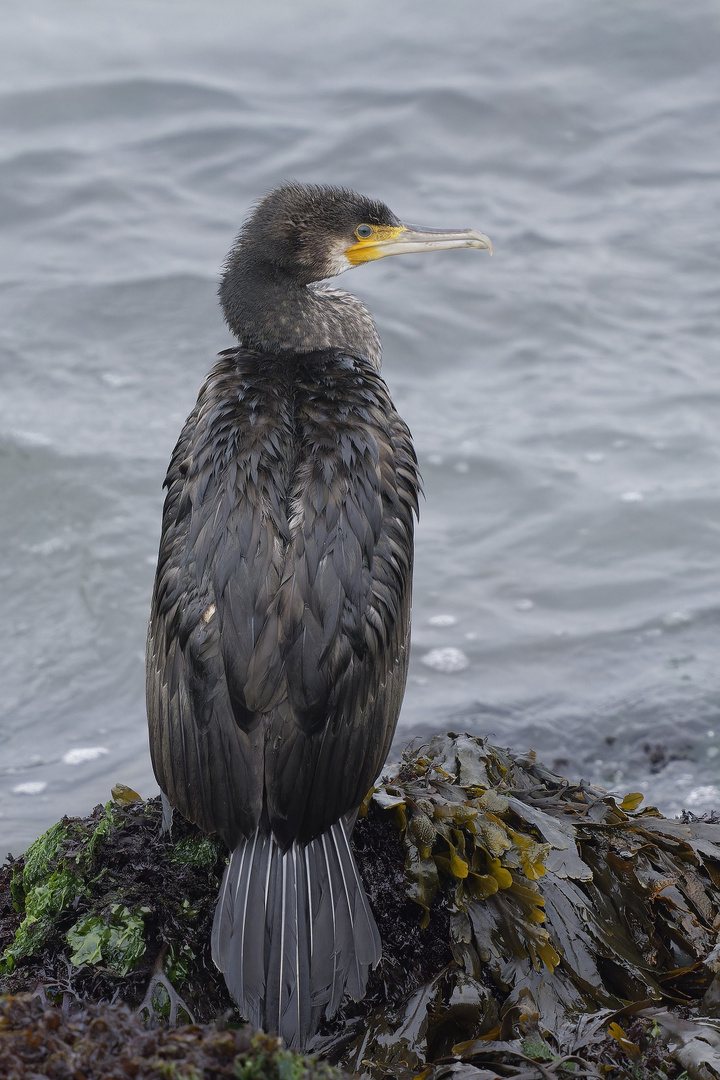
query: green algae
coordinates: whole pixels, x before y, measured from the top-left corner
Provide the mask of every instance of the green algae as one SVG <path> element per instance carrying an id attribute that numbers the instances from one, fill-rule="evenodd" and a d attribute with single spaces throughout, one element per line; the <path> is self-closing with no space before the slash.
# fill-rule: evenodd
<path id="1" fill-rule="evenodd" d="M 61 868 L 54 871 L 43 885 L 37 885 L 25 893 L 24 900 L 25 917 L 17 930 L 13 943 L 8 947 L 0 958 L 0 974 L 10 973 L 21 958 L 32 955 L 44 946 L 48 938 L 54 931 L 57 918 L 71 906 L 75 899 L 83 890 L 82 882 L 67 869 Z"/>
<path id="2" fill-rule="evenodd" d="M 54 930 L 58 917 L 71 906 L 77 896 L 84 891 L 82 874 L 70 865 L 74 860 L 63 859 L 63 853 L 70 845 L 74 832 L 73 827 L 64 821 L 54 825 L 31 845 L 26 855 L 23 869 L 13 874 L 11 886 L 14 907 L 25 915 L 12 943 L 0 957 L 0 974 L 11 973 L 18 961 L 42 948 Z"/>
<path id="3" fill-rule="evenodd" d="M 91 823 L 65 818 L 51 827 L 31 845 L 25 855 L 22 869 L 14 872 L 11 881 L 11 892 L 15 909 L 24 915 L 13 941 L 0 957 L 0 974 L 10 974 L 20 960 L 38 953 L 55 932 L 59 919 L 81 898 L 88 897 L 94 881 L 90 870 L 102 845 L 115 827 L 112 803 L 108 803 L 98 819 L 93 819 Z"/>
<path id="4" fill-rule="evenodd" d="M 186 863 L 195 867 L 213 867 L 226 850 L 218 840 L 204 836 L 199 837 L 186 837 L 179 840 L 174 846 L 170 858 L 173 862 Z"/>
<path id="5" fill-rule="evenodd" d="M 80 919 L 67 931 L 66 939 L 72 950 L 70 962 L 77 967 L 86 964 L 102 966 L 120 976 L 125 976 L 136 967 L 146 951 L 144 918 L 149 912 L 149 908 L 140 908 L 132 911 L 122 904 L 112 904 L 108 910 L 100 914 L 89 914 Z"/>

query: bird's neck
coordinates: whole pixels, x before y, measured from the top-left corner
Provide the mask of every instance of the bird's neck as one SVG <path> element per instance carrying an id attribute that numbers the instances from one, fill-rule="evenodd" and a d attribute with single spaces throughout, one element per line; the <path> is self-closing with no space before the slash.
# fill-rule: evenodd
<path id="1" fill-rule="evenodd" d="M 220 288 L 220 299 L 228 326 L 244 346 L 266 352 L 290 351 L 301 353 L 337 348 L 356 356 L 363 356 L 379 371 L 381 360 L 381 346 L 375 324 L 368 310 L 356 296 L 323 284 L 301 285 L 291 277 L 261 267 L 236 265 L 227 269 Z"/>

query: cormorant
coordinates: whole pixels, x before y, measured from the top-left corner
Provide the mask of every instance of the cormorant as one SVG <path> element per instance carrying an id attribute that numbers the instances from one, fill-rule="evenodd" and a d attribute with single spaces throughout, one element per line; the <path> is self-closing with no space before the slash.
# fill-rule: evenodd
<path id="1" fill-rule="evenodd" d="M 359 264 L 389 255 L 460 247 L 493 248 L 481 232 L 421 229 L 403 224 L 384 204 L 335 187 L 290 183 L 265 196 L 244 225 L 227 259 L 219 292 L 226 322 L 240 344 L 220 354 L 179 437 L 169 468 L 147 650 L 147 704 L 153 765 L 160 788 L 184 817 L 222 838 L 231 850 L 214 919 L 211 951 L 241 1012 L 254 1025 L 280 1034 L 291 1047 L 307 1047 L 323 1016 L 333 1016 L 345 992 L 359 1000 L 382 953 L 378 932 L 350 850 L 349 837 L 359 806 L 382 768 L 392 741 L 405 686 L 409 646 L 413 532 L 420 483 L 411 438 L 379 373 L 381 348 L 373 317 L 357 298 L 320 282 Z"/>

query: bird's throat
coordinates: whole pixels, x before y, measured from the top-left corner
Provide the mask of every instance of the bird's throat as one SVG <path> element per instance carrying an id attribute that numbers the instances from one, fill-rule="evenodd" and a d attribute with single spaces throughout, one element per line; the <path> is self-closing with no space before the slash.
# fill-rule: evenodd
<path id="1" fill-rule="evenodd" d="M 381 357 L 381 346 L 372 316 L 357 297 L 324 284 L 303 285 L 277 273 L 259 273 L 255 266 L 250 273 L 240 266 L 228 267 L 220 288 L 220 299 L 228 326 L 245 347 L 271 353 L 282 352 L 308 353 L 332 348 L 345 350 L 351 355 L 363 357 L 379 370 Z"/>

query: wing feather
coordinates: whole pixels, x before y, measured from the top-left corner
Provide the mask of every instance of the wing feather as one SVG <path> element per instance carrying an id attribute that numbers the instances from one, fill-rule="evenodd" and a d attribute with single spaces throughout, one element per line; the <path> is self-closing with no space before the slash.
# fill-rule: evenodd
<path id="1" fill-rule="evenodd" d="M 209 831 L 219 831 L 230 847 L 256 830 L 262 811 L 264 738 L 261 708 L 248 690 L 247 671 L 279 578 L 282 549 L 281 534 L 288 526 L 266 494 L 289 467 L 293 430 L 286 396 L 266 392 L 264 413 L 253 423 L 256 405 L 254 381 L 263 382 L 262 367 L 256 354 L 244 353 L 242 365 L 234 353 L 223 356 L 206 382 L 176 446 L 166 478 L 167 493 L 148 641 L 147 696 L 152 761 L 159 781 L 173 804 L 186 816 Z M 282 663 L 277 647 L 265 663 L 265 701 L 282 696 Z"/>
<path id="2" fill-rule="evenodd" d="M 416 462 L 408 429 L 395 411 L 382 379 L 359 361 L 355 365 L 300 372 L 295 414 L 299 441 L 306 456 L 297 466 L 293 499 L 297 512 L 285 559 L 285 575 L 278 592 L 277 606 L 282 619 L 288 707 L 266 718 L 265 792 L 270 820 L 281 842 L 305 841 L 321 833 L 360 802 L 382 767 L 395 729 L 406 678 L 409 638 L 414 515 L 417 511 L 419 485 Z M 344 408 L 344 420 L 339 420 L 331 395 L 323 392 L 324 381 L 332 381 Z M 301 791 L 297 775 L 310 777 Z"/>
<path id="3" fill-rule="evenodd" d="M 162 536 L 148 643 L 148 704 L 153 762 L 161 787 L 185 816 L 222 835 L 230 847 L 268 821 L 282 847 L 317 836 L 359 804 L 384 762 L 395 729 L 406 677 L 409 640 L 413 531 L 420 482 L 409 432 L 395 410 L 382 379 L 367 362 L 330 352 L 292 358 L 261 356 L 239 348 L 224 354 L 207 380 L 177 444 L 168 472 Z"/>

